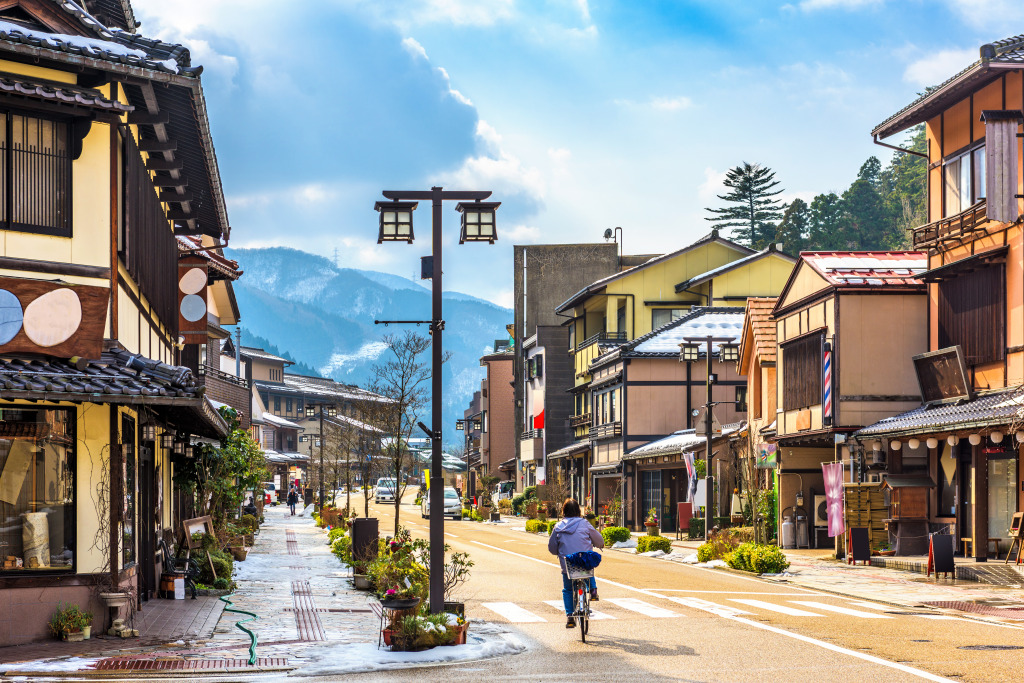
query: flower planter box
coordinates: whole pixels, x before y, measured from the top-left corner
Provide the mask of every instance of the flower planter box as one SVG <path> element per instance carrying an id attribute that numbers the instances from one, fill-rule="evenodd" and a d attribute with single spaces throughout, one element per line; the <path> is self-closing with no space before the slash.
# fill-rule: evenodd
<path id="1" fill-rule="evenodd" d="M 244 561 L 247 556 L 247 549 L 243 546 L 229 546 L 229 551 L 236 561 Z"/>
<path id="2" fill-rule="evenodd" d="M 660 534 L 658 527 L 658 523 L 654 522 L 645 522 L 646 531 L 648 536 L 659 536 Z"/>
<path id="3" fill-rule="evenodd" d="M 456 638 L 451 645 L 462 645 L 466 644 L 468 624 L 463 624 L 457 627 L 458 630 Z"/>
<path id="4" fill-rule="evenodd" d="M 370 590 L 371 586 L 371 583 L 368 576 L 361 574 L 354 574 L 353 577 L 354 587 L 358 590 Z"/>
<path id="5" fill-rule="evenodd" d="M 100 594 L 100 597 L 108 608 L 120 608 L 127 604 L 129 596 L 125 593 L 112 593 L 106 592 Z"/>
<path id="6" fill-rule="evenodd" d="M 63 635 L 63 640 L 69 642 L 80 642 L 84 640 L 85 636 L 83 631 L 74 631 L 72 632 L 65 632 Z"/>

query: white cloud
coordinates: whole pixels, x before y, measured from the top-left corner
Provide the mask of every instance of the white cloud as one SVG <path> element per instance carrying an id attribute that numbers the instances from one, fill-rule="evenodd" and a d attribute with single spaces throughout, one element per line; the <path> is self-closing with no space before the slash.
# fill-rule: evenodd
<path id="1" fill-rule="evenodd" d="M 717 200 L 717 194 L 725 192 L 724 182 L 726 178 L 727 172 L 723 171 L 720 172 L 710 167 L 704 168 L 704 182 L 699 185 L 697 189 L 697 193 L 698 197 L 703 204 L 711 203 Z"/>
<path id="2" fill-rule="evenodd" d="M 519 158 L 507 152 L 502 146 L 502 136 L 489 124 L 483 120 L 478 120 L 476 133 L 484 152 L 476 156 L 467 158 L 459 169 L 450 174 L 442 174 L 446 180 L 441 185 L 457 185 L 467 187 L 477 186 L 486 187 L 506 196 L 517 193 L 524 193 L 537 200 L 542 200 L 545 194 L 546 186 L 539 169 L 525 167 Z"/>
<path id="3" fill-rule="evenodd" d="M 563 148 L 548 148 L 548 155 L 552 163 L 561 165 L 566 163 L 572 158 L 572 153 L 569 149 Z"/>
<path id="4" fill-rule="evenodd" d="M 920 87 L 933 86 L 943 82 L 947 79 L 978 59 L 978 49 L 949 49 L 934 52 L 923 58 L 912 63 L 905 69 L 903 77 L 905 81 Z"/>
<path id="5" fill-rule="evenodd" d="M 402 40 L 402 45 L 412 56 L 421 58 L 425 60 L 430 61 L 424 48 L 415 38 L 407 37 Z"/>
<path id="6" fill-rule="evenodd" d="M 514 296 L 514 291 L 510 289 L 504 289 L 506 290 L 501 290 L 493 294 L 490 298 L 496 304 L 505 308 L 513 308 Z"/>
<path id="7" fill-rule="evenodd" d="M 267 207 L 273 204 L 285 203 L 303 206 L 326 204 L 335 200 L 339 194 L 337 188 L 321 183 L 310 183 L 283 188 L 269 192 L 262 191 L 250 194 L 229 196 L 225 199 L 231 207 L 239 209 Z"/>
<path id="8" fill-rule="evenodd" d="M 575 0 L 582 19 L 586 22 L 590 23 L 591 17 L 589 7 L 588 0 Z"/>
<path id="9" fill-rule="evenodd" d="M 684 96 L 678 96 L 673 98 L 658 97 L 651 99 L 650 106 L 655 109 L 669 111 L 676 111 L 688 108 L 692 106 L 692 100 Z"/>
<path id="10" fill-rule="evenodd" d="M 541 236 L 541 232 L 539 228 L 535 226 L 517 225 L 509 229 L 502 228 L 499 236 L 501 239 L 509 241 L 514 244 L 530 244 L 538 242 Z"/>
<path id="11" fill-rule="evenodd" d="M 443 77 L 448 87 L 449 94 L 457 101 L 464 105 L 472 107 L 473 103 L 459 91 L 451 87 L 451 80 L 447 70 L 442 67 L 436 67 L 436 69 Z"/>
<path id="12" fill-rule="evenodd" d="M 806 11 L 812 11 L 822 9 L 846 9 L 851 10 L 863 7 L 883 4 L 885 0 L 803 0 L 800 4 L 800 8 Z"/>
<path id="13" fill-rule="evenodd" d="M 949 5 L 954 12 L 958 13 L 965 22 L 976 28 L 999 32 L 996 37 L 1002 37 L 1016 31 L 1008 30 L 1006 26 L 1014 26 L 1024 22 L 1024 5 L 1018 0 L 948 0 Z"/>

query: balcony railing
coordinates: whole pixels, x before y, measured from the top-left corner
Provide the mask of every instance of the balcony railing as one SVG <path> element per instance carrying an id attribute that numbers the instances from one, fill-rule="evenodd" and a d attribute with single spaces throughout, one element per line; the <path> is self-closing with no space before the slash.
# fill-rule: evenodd
<path id="1" fill-rule="evenodd" d="M 593 335 L 577 345 L 576 350 L 577 351 L 596 343 L 611 345 L 617 345 L 622 344 L 628 341 L 627 335 L 625 331 L 619 331 L 610 333 L 604 332 Z"/>
<path id="2" fill-rule="evenodd" d="M 199 365 L 198 374 L 203 377 L 210 377 L 245 388 L 249 388 L 249 384 L 246 378 L 233 375 L 222 371 L 209 365 L 204 363 Z"/>
<path id="3" fill-rule="evenodd" d="M 931 247 L 946 241 L 957 240 L 972 233 L 988 220 L 985 199 L 958 214 L 913 229 L 913 243 L 915 249 Z"/>
<path id="4" fill-rule="evenodd" d="M 525 431 L 522 436 L 522 440 L 536 439 L 543 438 L 544 429 L 535 429 L 533 430 Z"/>
<path id="5" fill-rule="evenodd" d="M 568 418 L 569 426 L 572 428 L 586 427 L 590 425 L 592 415 L 589 413 L 572 416 Z"/>
<path id="6" fill-rule="evenodd" d="M 590 428 L 589 433 L 590 438 L 595 439 L 609 438 L 621 436 L 621 422 L 613 422 L 596 426 Z"/>

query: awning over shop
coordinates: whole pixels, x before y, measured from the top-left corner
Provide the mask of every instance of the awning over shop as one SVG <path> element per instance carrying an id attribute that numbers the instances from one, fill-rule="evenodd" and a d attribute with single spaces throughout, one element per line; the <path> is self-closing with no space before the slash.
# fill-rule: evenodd
<path id="1" fill-rule="evenodd" d="M 621 470 L 621 462 L 591 467 L 589 470 L 590 474 L 597 476 L 610 476 L 617 475 Z"/>
<path id="2" fill-rule="evenodd" d="M 588 451 L 591 446 L 589 440 L 575 443 L 553 452 L 547 455 L 547 461 L 568 457 Z"/>
<path id="3" fill-rule="evenodd" d="M 268 463 L 275 464 L 281 464 L 304 463 L 309 462 L 310 458 L 307 454 L 295 452 L 281 452 L 271 449 L 264 449 L 264 456 Z"/>
<path id="4" fill-rule="evenodd" d="M 507 472 L 514 472 L 516 465 L 516 459 L 512 458 L 503 462 L 499 464 L 499 470 Z"/>
<path id="5" fill-rule="evenodd" d="M 1024 410 L 1024 387 L 1019 386 L 1014 388 L 979 394 L 975 398 L 954 403 L 920 407 L 905 413 L 884 419 L 853 434 L 853 438 L 871 437 L 878 438 L 955 432 L 964 430 L 992 428 L 1011 424 L 1019 420 Z"/>
<path id="6" fill-rule="evenodd" d="M 622 460 L 629 460 L 662 455 L 675 455 L 698 449 L 706 445 L 707 441 L 705 436 L 695 434 L 695 429 L 677 431 L 671 435 L 637 448 L 624 455 Z M 720 442 L 744 427 L 745 423 L 723 427 L 722 433 L 713 437 L 712 443 Z"/>
<path id="7" fill-rule="evenodd" d="M 144 407 L 180 429 L 199 436 L 219 438 L 228 434 L 228 426 L 212 404 L 203 394 L 204 388 L 197 386 L 189 368 L 173 366 L 120 350 L 104 353 L 99 361 L 78 360 L 74 365 L 68 360 L 37 358 L 32 359 L 0 357 L 0 400 L 25 400 L 49 402 L 68 402 L 125 405 L 137 408 Z"/>

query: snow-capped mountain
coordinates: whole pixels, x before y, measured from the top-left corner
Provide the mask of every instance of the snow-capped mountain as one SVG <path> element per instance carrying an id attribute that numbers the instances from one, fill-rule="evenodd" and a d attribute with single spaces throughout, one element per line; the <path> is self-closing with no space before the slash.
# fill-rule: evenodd
<path id="1" fill-rule="evenodd" d="M 260 249 L 227 249 L 225 255 L 238 261 L 245 275 L 233 285 L 242 315 L 243 332 L 265 338 L 283 352 L 337 380 L 357 385 L 366 384 L 371 368 L 387 350 L 380 337 L 410 329 L 426 334 L 427 327 L 374 325 L 374 319 L 405 320 L 428 320 L 431 312 L 430 290 L 421 283 L 391 274 L 336 267 L 329 259 L 285 247 Z M 469 295 L 453 292 L 444 294 L 445 335 L 444 344 L 452 359 L 444 367 L 444 431 L 447 443 L 455 443 L 454 421 L 462 415 L 483 375 L 478 358 L 493 349 L 494 340 L 508 337 L 504 326 L 512 321 L 512 311 Z"/>

